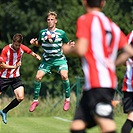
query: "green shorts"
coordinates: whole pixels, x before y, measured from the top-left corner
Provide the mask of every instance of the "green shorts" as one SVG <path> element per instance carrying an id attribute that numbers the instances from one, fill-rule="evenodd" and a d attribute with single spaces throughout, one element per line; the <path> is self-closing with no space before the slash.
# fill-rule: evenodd
<path id="1" fill-rule="evenodd" d="M 58 74 L 61 70 L 68 70 L 67 60 L 57 60 L 47 61 L 43 60 L 38 69 L 41 70 L 45 72 L 45 74 L 48 73 L 50 74 L 51 72 L 51 70 L 56 70 Z"/>

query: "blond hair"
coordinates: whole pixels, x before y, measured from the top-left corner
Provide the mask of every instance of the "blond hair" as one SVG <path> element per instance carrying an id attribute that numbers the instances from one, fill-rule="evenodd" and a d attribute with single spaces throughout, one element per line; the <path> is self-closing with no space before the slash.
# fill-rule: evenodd
<path id="1" fill-rule="evenodd" d="M 56 20 L 57 18 L 57 13 L 54 11 L 49 11 L 47 15 L 47 17 L 51 15 L 55 16 Z"/>

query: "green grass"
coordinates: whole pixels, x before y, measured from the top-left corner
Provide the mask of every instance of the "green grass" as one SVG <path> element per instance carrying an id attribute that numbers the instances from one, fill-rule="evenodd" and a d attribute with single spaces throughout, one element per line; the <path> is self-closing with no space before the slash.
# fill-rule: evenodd
<path id="1" fill-rule="evenodd" d="M 30 98 L 25 98 L 25 100 L 18 106 L 10 111 L 9 112 L 7 116 L 7 119 L 8 123 L 6 124 L 3 123 L 0 116 L 0 133 L 69 133 L 70 122 L 72 119 L 74 114 L 75 106 L 76 101 L 74 96 L 72 96 L 71 101 L 71 106 L 70 110 L 66 112 L 64 111 L 63 110 L 63 104 L 64 100 L 63 100 L 60 102 L 59 103 L 58 102 L 60 98 L 55 99 L 48 97 L 45 99 L 40 99 L 40 104 L 34 112 L 32 113 L 29 112 L 29 107 L 32 101 Z M 121 128 L 126 119 L 126 115 L 124 113 L 123 115 L 122 106 L 118 106 L 114 111 L 116 124 L 117 126 L 117 133 L 120 133 Z M 1 97 L 0 100 L 0 109 L 4 108 L 13 98 L 5 97 Z M 87 131 L 87 133 L 99 133 L 99 131 L 98 127 L 95 127 Z M 56 103 L 59 104 L 53 108 Z M 67 120 L 69 121 L 64 121 L 64 119 Z M 61 119 L 57 119 L 58 118 L 63 118 Z"/>
<path id="2" fill-rule="evenodd" d="M 68 133 L 68 128 L 70 123 L 69 122 L 65 122 L 54 118 L 55 117 L 9 117 L 8 120 L 8 124 L 6 124 L 6 125 L 2 123 L 1 126 L 0 130 L 1 130 L 0 132 L 5 133 Z"/>
<path id="3" fill-rule="evenodd" d="M 64 117 L 63 119 L 58 119 L 62 117 L 55 117 L 51 116 L 53 117 L 8 117 L 8 124 L 4 124 L 3 122 L 0 122 L 0 133 L 69 133 L 70 119 Z M 124 122 L 126 118 L 126 116 L 125 115 L 121 115 L 123 116 L 115 117 L 115 119 L 117 126 L 117 132 L 120 133 L 121 127 Z M 87 133 L 99 133 L 99 131 L 98 127 L 94 127 L 93 129 L 87 130 Z M 69 121 L 64 121 L 67 120 Z"/>

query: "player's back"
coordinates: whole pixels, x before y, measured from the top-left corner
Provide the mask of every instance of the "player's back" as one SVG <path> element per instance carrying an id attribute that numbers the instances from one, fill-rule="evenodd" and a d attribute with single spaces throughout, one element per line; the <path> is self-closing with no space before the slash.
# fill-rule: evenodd
<path id="1" fill-rule="evenodd" d="M 97 88 L 101 87 L 108 88 L 115 88 L 117 83 L 116 80 L 115 67 L 114 63 L 117 56 L 117 53 L 118 49 L 122 48 L 125 43 L 126 43 L 125 36 L 121 31 L 119 27 L 101 12 L 96 11 L 89 13 L 88 13 L 84 15 L 79 18 L 77 23 L 80 28 L 78 28 L 83 30 L 79 30 L 76 35 L 79 38 L 83 37 L 89 40 L 89 47 L 87 52 L 82 60 L 84 73 L 85 73 L 86 81 L 85 88 Z"/>

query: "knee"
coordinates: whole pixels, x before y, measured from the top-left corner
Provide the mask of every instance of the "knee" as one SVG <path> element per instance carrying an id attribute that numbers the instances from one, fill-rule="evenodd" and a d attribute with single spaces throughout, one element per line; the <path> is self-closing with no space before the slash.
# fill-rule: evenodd
<path id="1" fill-rule="evenodd" d="M 68 74 L 64 74 L 62 75 L 61 76 L 62 80 L 68 80 Z"/>
<path id="2" fill-rule="evenodd" d="M 40 82 L 42 79 L 42 77 L 38 76 L 36 76 L 36 81 Z"/>
<path id="3" fill-rule="evenodd" d="M 18 96 L 17 99 L 19 102 L 23 101 L 24 100 L 24 96 Z"/>
<path id="4" fill-rule="evenodd" d="M 71 131 L 75 130 L 76 131 L 80 130 L 84 131 L 85 127 L 86 129 L 86 124 L 82 121 L 80 120 L 76 120 L 72 122 L 70 128 Z"/>

